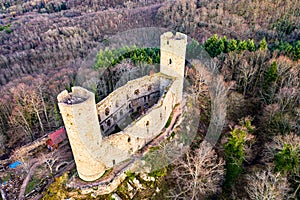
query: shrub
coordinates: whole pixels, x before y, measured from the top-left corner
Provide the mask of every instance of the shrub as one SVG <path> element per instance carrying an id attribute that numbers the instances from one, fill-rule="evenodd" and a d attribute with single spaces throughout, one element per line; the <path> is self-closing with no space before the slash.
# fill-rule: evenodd
<path id="1" fill-rule="evenodd" d="M 247 42 L 242 40 L 243 41 L 239 41 L 238 44 L 237 50 L 238 49 L 240 51 L 248 50 L 247 49 Z"/>
<path id="2" fill-rule="evenodd" d="M 0 32 L 3 31 L 4 31 L 9 34 L 13 32 L 12 31 L 10 28 L 11 24 L 8 24 L 4 26 L 0 26 Z"/>
<path id="3" fill-rule="evenodd" d="M 55 178 L 55 180 L 48 188 L 43 194 L 43 200 L 56 200 L 65 199 L 68 197 L 67 190 L 66 186 L 65 185 L 68 179 L 68 174 L 66 173 L 65 172 L 62 176 Z"/>
<path id="4" fill-rule="evenodd" d="M 245 143 L 244 138 L 246 134 L 242 129 L 236 128 L 230 132 L 230 136 L 228 137 L 228 141 L 225 145 L 226 163 L 226 173 L 224 186 L 228 187 L 232 185 L 238 176 L 242 171 L 242 162 L 244 161 L 245 157 L 245 153 L 243 149 L 244 143 Z"/>
<path id="5" fill-rule="evenodd" d="M 208 52 L 211 57 L 215 57 L 221 53 L 223 52 L 224 48 L 224 44 L 222 40 L 219 40 L 218 36 L 215 34 L 204 43 L 204 47 L 207 52 Z"/>
<path id="6" fill-rule="evenodd" d="M 297 42 L 293 49 L 293 55 L 296 60 L 299 60 L 300 58 L 300 40 L 298 41 Z"/>
<path id="7" fill-rule="evenodd" d="M 252 133 L 255 127 L 251 125 L 251 119 L 249 118 L 245 118 L 239 122 L 241 126 L 236 126 L 230 133 L 228 137 L 228 141 L 224 146 L 225 150 L 226 164 L 225 168 L 226 168 L 225 182 L 224 183 L 225 188 L 227 188 L 231 186 L 237 178 L 238 176 L 242 171 L 242 164 L 245 159 L 245 147 L 246 147 L 245 143 L 248 137 L 247 134 Z"/>
<path id="8" fill-rule="evenodd" d="M 237 41 L 234 39 L 233 39 L 229 41 L 228 46 L 228 50 L 231 51 L 235 51 L 237 48 Z"/>
<path id="9" fill-rule="evenodd" d="M 259 45 L 259 49 L 263 51 L 267 49 L 268 47 L 268 46 L 267 42 L 265 38 L 264 38 L 260 41 Z"/>
<path id="10" fill-rule="evenodd" d="M 296 172 L 299 164 L 299 149 L 293 149 L 291 145 L 289 144 L 285 144 L 283 149 L 274 156 L 275 171 L 281 172 L 285 174 L 286 174 L 290 172 Z"/>
<path id="11" fill-rule="evenodd" d="M 247 42 L 247 47 L 248 51 L 253 52 L 256 50 L 255 44 L 253 40 L 251 39 L 252 40 L 248 39 Z"/>
<path id="12" fill-rule="evenodd" d="M 277 70 L 277 63 L 275 60 L 265 72 L 264 75 L 264 88 L 266 88 L 270 86 L 276 81 L 278 77 Z"/>
<path id="13" fill-rule="evenodd" d="M 222 53 L 229 53 L 229 52 L 237 50 L 242 51 L 248 50 L 248 51 L 252 52 L 256 51 L 256 46 L 253 40 L 252 39 L 244 40 L 234 40 L 236 39 L 227 40 L 226 36 L 221 37 L 223 38 L 218 38 L 218 36 L 216 34 L 211 37 L 207 39 L 207 40 L 204 44 L 204 49 L 208 52 L 211 57 L 215 57 Z M 266 48 L 268 47 L 263 47 Z"/>

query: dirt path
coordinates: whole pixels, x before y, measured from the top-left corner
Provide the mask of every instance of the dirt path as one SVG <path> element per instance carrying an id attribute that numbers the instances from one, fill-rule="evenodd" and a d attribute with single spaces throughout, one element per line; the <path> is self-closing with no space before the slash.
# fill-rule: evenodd
<path id="1" fill-rule="evenodd" d="M 35 168 L 42 164 L 42 161 L 40 161 L 36 160 L 36 161 L 31 167 L 28 174 L 24 180 L 21 186 L 18 199 L 21 200 L 25 199 L 24 198 L 26 187 L 30 180 L 32 175 L 34 174 Z"/>

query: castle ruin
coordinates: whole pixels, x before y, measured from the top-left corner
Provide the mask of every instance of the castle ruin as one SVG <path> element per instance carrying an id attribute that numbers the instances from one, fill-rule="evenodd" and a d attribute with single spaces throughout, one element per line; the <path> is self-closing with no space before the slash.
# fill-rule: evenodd
<path id="1" fill-rule="evenodd" d="M 96 104 L 94 94 L 91 92 L 81 87 L 72 87 L 72 92 L 68 93 L 66 90 L 60 93 L 57 98 L 60 111 L 63 119 L 70 143 L 74 157 L 79 177 L 85 181 L 94 181 L 101 177 L 106 170 L 129 158 L 160 134 L 172 112 L 174 106 L 182 101 L 184 76 L 184 69 L 187 40 L 187 35 L 178 32 L 174 35 L 170 32 L 165 32 L 161 37 L 161 50 L 160 72 L 150 76 L 146 76 L 130 81 L 123 86 L 115 90 L 104 99 Z"/>

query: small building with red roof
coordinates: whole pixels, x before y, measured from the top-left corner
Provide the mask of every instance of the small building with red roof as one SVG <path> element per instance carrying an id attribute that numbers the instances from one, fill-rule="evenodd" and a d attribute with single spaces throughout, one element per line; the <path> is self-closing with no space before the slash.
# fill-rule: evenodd
<path id="1" fill-rule="evenodd" d="M 67 139 L 67 136 L 66 131 L 64 127 L 62 127 L 53 132 L 48 135 L 49 139 L 46 142 L 48 149 L 52 151 L 53 150 L 58 147 L 58 144 L 62 142 L 66 139 Z"/>

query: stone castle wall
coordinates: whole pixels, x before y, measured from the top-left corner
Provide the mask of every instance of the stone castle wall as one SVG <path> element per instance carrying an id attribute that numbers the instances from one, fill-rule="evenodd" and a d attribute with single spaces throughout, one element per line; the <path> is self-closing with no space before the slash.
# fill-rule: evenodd
<path id="1" fill-rule="evenodd" d="M 106 136 L 124 129 L 128 125 L 141 115 L 146 113 L 145 112 L 155 104 L 156 104 L 161 96 L 161 89 L 163 89 L 168 85 L 169 85 L 172 79 L 169 79 L 161 75 L 157 74 L 153 76 L 145 76 L 136 80 L 130 81 L 123 87 L 119 88 L 97 104 L 97 109 L 102 135 Z"/>
<path id="2" fill-rule="evenodd" d="M 187 38 L 184 34 L 178 33 L 174 36 L 170 31 L 161 36 L 161 60 L 160 73 L 150 76 L 146 76 L 129 82 L 116 90 L 103 100 L 96 105 L 95 102 L 94 94 L 80 87 L 72 87 L 72 94 L 65 91 L 58 95 L 59 106 L 71 145 L 77 168 L 78 173 L 80 178 L 86 181 L 92 181 L 97 179 L 109 168 L 131 157 L 134 153 L 160 134 L 172 112 L 174 106 L 182 100 L 183 81 L 184 75 L 185 53 Z"/>
<path id="3" fill-rule="evenodd" d="M 159 135 L 167 122 L 168 118 L 169 118 L 173 108 L 177 102 L 175 96 L 176 96 L 172 91 L 176 86 L 173 81 L 166 89 L 162 96 L 159 100 L 157 104 L 150 108 L 145 114 L 135 121 L 126 127 L 124 130 L 104 138 L 103 139 L 103 145 L 108 149 L 104 152 L 112 152 L 106 157 L 101 159 L 108 167 L 112 167 L 114 165 L 131 157 L 135 152 L 143 147 L 154 138 Z M 111 144 L 109 145 L 104 145 L 106 144 Z"/>

